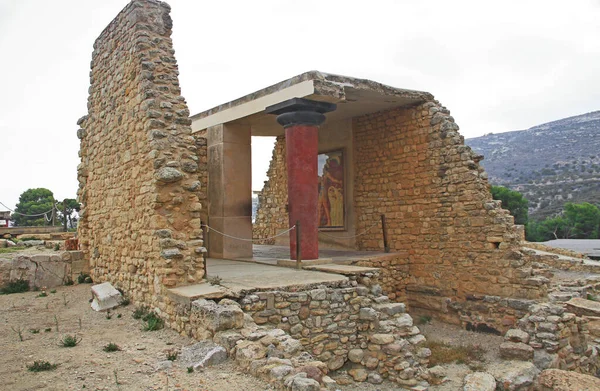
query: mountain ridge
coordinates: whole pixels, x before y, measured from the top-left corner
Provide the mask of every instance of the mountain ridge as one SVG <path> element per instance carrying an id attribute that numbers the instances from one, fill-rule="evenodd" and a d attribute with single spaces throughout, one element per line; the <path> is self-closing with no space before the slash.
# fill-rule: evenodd
<path id="1" fill-rule="evenodd" d="M 494 134 L 490 133 L 479 137 L 466 139 L 465 143 L 478 153 L 483 155 L 484 159 L 481 163 L 486 170 L 491 184 L 505 186 L 521 192 L 530 202 L 530 217 L 537 220 L 559 213 L 566 202 L 588 202 L 600 204 L 600 110 L 536 125 L 528 129 Z"/>

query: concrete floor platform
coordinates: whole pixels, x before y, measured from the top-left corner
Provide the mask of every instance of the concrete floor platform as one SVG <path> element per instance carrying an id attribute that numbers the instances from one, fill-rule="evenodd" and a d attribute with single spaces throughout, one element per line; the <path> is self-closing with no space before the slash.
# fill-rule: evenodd
<path id="1" fill-rule="evenodd" d="M 169 297 L 174 300 L 183 304 L 188 304 L 199 298 L 209 298 L 216 299 L 226 297 L 236 297 L 242 293 L 278 289 L 292 289 L 322 284 L 329 285 L 349 280 L 344 275 L 316 271 L 300 270 L 256 263 L 208 258 L 207 263 L 208 280 L 217 276 L 221 279 L 219 285 L 212 285 L 206 282 L 182 287 L 174 288 L 169 290 Z"/>
<path id="2" fill-rule="evenodd" d="M 253 244 L 253 258 L 240 258 L 235 260 L 273 265 L 277 265 L 279 260 L 290 260 L 289 246 L 263 245 Z M 319 259 L 329 259 L 331 263 L 340 264 L 349 264 L 358 260 L 384 256 L 389 256 L 391 253 L 367 251 L 345 250 L 341 250 L 319 249 Z"/>

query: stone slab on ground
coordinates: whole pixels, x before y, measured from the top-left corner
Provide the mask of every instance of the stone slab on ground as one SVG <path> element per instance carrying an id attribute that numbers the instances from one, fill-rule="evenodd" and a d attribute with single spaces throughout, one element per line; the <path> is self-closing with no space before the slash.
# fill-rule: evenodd
<path id="1" fill-rule="evenodd" d="M 112 286 L 109 282 L 105 282 L 91 287 L 93 298 L 91 306 L 95 311 L 105 311 L 117 307 L 121 304 L 123 298 L 120 292 Z"/>
<path id="2" fill-rule="evenodd" d="M 584 316 L 582 315 L 591 316 L 600 316 L 600 303 L 594 301 L 581 298 L 574 298 L 566 302 L 567 310 L 569 312 L 571 312 L 579 316 Z"/>
<path id="3" fill-rule="evenodd" d="M 201 341 L 197 343 L 183 348 L 179 357 L 180 364 L 187 368 L 192 366 L 195 370 L 222 363 L 227 359 L 228 355 L 225 348 L 211 341 Z"/>
<path id="4" fill-rule="evenodd" d="M 496 390 L 496 382 L 495 378 L 491 374 L 484 372 L 474 372 L 476 373 L 469 374 L 465 377 L 463 391 L 492 391 Z"/>
<path id="5" fill-rule="evenodd" d="M 600 390 L 600 379 L 593 376 L 574 372 L 556 369 L 548 369 L 543 371 L 542 371 L 536 380 L 536 390 L 541 391 L 583 391 Z"/>
<path id="6" fill-rule="evenodd" d="M 379 272 L 379 268 L 373 268 L 356 266 L 339 264 L 321 264 L 323 265 L 304 266 L 304 269 L 309 270 L 314 270 L 319 271 L 339 274 L 346 275 L 359 275 L 367 273 L 374 273 Z"/>
<path id="7" fill-rule="evenodd" d="M 227 290 L 217 285 L 213 285 L 208 283 L 203 283 L 169 289 L 167 291 L 168 297 L 181 304 L 191 304 L 191 302 L 200 298 L 219 299 L 225 297 L 227 294 Z"/>

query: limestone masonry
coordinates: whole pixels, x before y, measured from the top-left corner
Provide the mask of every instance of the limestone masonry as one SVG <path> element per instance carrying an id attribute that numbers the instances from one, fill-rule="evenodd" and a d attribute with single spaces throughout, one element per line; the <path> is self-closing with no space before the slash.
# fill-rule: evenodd
<path id="1" fill-rule="evenodd" d="M 109 281 L 129 293 L 135 301 L 166 309 L 164 289 L 200 281 L 204 274 L 202 259 L 203 244 L 200 217 L 202 206 L 199 200 L 203 190 L 198 177 L 199 166 L 202 162 L 191 134 L 189 112 L 185 100 L 180 94 L 177 66 L 170 34 L 172 25 L 168 4 L 156 1 L 132 1 L 110 24 L 95 42 L 91 65 L 88 114 L 78 121 L 81 163 L 77 169 L 80 186 L 78 196 L 83 206 L 79 226 L 81 249 L 89 259 L 94 281 Z"/>

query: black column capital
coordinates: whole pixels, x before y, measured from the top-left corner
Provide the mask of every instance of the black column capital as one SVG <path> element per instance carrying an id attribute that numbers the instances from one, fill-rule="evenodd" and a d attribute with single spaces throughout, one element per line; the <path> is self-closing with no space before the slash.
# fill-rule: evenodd
<path id="1" fill-rule="evenodd" d="M 296 125 L 320 126 L 325 121 L 325 117 L 324 113 L 334 111 L 338 105 L 333 103 L 309 100 L 302 98 L 293 98 L 283 102 L 270 106 L 265 109 L 265 113 L 277 115 L 277 122 L 285 128 Z"/>

